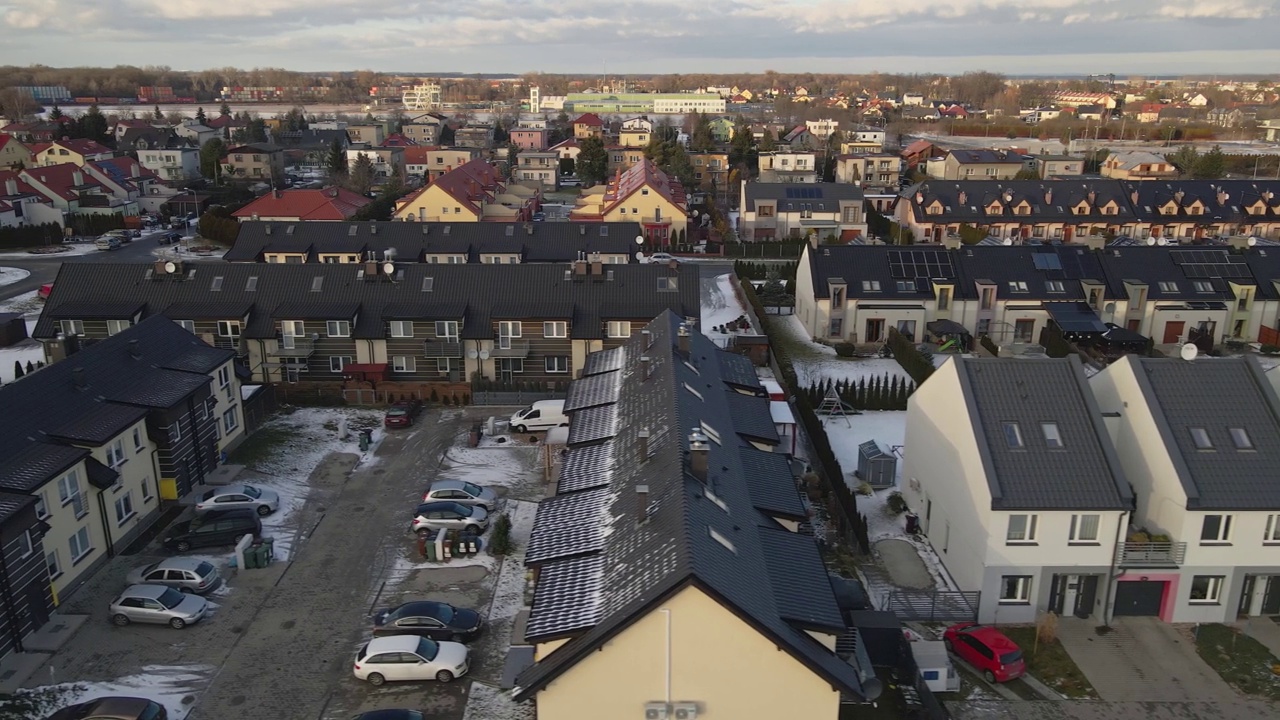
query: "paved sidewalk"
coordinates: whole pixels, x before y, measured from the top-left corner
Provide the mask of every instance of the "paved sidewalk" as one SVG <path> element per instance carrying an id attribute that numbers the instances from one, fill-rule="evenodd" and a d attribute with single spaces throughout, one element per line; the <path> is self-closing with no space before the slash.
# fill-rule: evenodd
<path id="1" fill-rule="evenodd" d="M 1245 634 L 1261 643 L 1276 657 L 1280 659 L 1280 625 L 1268 617 L 1250 617 L 1246 621 L 1237 624 Z"/>

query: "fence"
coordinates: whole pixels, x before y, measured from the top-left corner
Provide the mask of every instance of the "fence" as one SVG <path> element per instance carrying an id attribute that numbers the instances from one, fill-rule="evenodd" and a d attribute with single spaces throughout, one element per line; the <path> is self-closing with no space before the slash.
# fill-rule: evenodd
<path id="1" fill-rule="evenodd" d="M 526 406 L 538 401 L 560 399 L 567 397 L 565 392 L 518 390 L 516 391 L 475 391 L 472 395 L 472 404 L 480 405 Z"/>
<path id="2" fill-rule="evenodd" d="M 957 622 L 977 620 L 980 597 L 980 592 L 973 591 L 917 590 L 893 589 L 885 600 L 881 609 L 895 613 L 899 619 L 906 621 L 931 622 Z"/>

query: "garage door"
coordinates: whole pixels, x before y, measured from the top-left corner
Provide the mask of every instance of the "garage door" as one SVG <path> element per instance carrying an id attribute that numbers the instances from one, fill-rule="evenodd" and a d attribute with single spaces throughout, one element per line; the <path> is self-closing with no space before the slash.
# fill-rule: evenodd
<path id="1" fill-rule="evenodd" d="M 1166 583 L 1153 581 L 1130 581 L 1117 583 L 1117 587 L 1114 611 L 1114 616 L 1159 616 L 1160 609 Z"/>

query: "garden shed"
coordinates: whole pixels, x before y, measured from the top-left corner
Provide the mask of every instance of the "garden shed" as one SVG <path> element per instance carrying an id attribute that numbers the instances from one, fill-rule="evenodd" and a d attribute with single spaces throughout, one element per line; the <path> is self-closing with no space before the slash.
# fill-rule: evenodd
<path id="1" fill-rule="evenodd" d="M 895 483 L 897 458 L 890 449 L 875 440 L 868 440 L 859 446 L 857 477 L 862 481 L 870 484 L 872 488 L 877 489 L 892 487 Z"/>

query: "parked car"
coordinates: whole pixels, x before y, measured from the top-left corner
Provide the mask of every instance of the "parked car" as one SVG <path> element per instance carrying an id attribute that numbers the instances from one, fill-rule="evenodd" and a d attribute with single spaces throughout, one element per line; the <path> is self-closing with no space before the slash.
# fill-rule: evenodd
<path id="1" fill-rule="evenodd" d="M 544 400 L 536 402 L 512 415 L 509 420 L 509 427 L 516 433 L 545 430 L 562 425 L 568 425 L 568 419 L 563 410 L 565 400 Z"/>
<path id="2" fill-rule="evenodd" d="M 38 299 L 44 300 L 48 298 L 51 294 L 53 287 L 53 283 L 50 283 L 41 285 L 37 292 Z"/>
<path id="3" fill-rule="evenodd" d="M 120 238 L 113 236 L 103 236 L 96 239 L 95 246 L 97 250 L 104 251 L 116 250 L 120 248 L 122 244 Z"/>
<path id="4" fill-rule="evenodd" d="M 190 520 L 178 522 L 171 526 L 162 541 L 164 547 L 183 552 L 196 547 L 204 547 L 233 545 L 245 534 L 261 535 L 262 526 L 259 517 L 255 511 L 243 509 L 211 511 Z"/>
<path id="5" fill-rule="evenodd" d="M 216 588 L 222 582 L 217 568 L 210 562 L 196 558 L 174 557 L 134 569 L 127 575 L 127 582 L 134 584 L 146 584 L 163 585 L 174 588 L 182 592 L 190 592 L 202 595 Z"/>
<path id="6" fill-rule="evenodd" d="M 354 665 L 354 676 L 377 686 L 389 681 L 424 680 L 434 679 L 446 683 L 466 674 L 469 668 L 469 649 L 463 644 L 451 642 L 437 642 L 430 639 L 414 636 L 375 637 L 358 651 Z"/>
<path id="7" fill-rule="evenodd" d="M 401 709 L 380 709 L 366 712 L 353 717 L 352 720 L 425 720 L 425 716 L 420 712 L 415 710 Z"/>
<path id="8" fill-rule="evenodd" d="M 432 502 L 420 504 L 415 510 L 411 526 L 411 531 L 422 534 L 437 530 L 460 530 L 473 533 L 482 533 L 488 526 L 487 511 L 480 507 L 472 507 L 453 502 Z"/>
<path id="9" fill-rule="evenodd" d="M 454 607 L 446 603 L 433 601 L 411 601 L 394 608 L 384 609 L 374 614 L 373 636 L 415 635 L 436 640 L 462 642 L 472 640 L 481 633 L 482 621 L 480 614 L 473 610 Z"/>
<path id="10" fill-rule="evenodd" d="M 423 408 L 423 403 L 417 399 L 395 402 L 389 407 L 384 416 L 384 427 L 409 427 L 413 425 L 414 420 Z"/>
<path id="11" fill-rule="evenodd" d="M 106 696 L 63 708 L 46 718 L 46 720 L 168 720 L 167 711 L 163 705 L 145 698 L 118 696 Z"/>
<path id="12" fill-rule="evenodd" d="M 537 212 L 532 215 L 532 220 L 536 222 L 540 222 L 545 221 L 546 217 L 544 212 Z"/>
<path id="13" fill-rule="evenodd" d="M 178 243 L 183 239 L 183 234 L 173 231 L 162 233 L 157 239 L 158 244 L 162 245 L 166 245 Z"/>
<path id="14" fill-rule="evenodd" d="M 164 585 L 139 584 L 129 586 L 110 604 L 109 611 L 113 623 L 118 626 L 125 626 L 133 622 L 160 624 L 167 624 L 176 629 L 181 629 L 202 619 L 207 611 L 209 605 L 203 597 L 184 593 Z"/>
<path id="15" fill-rule="evenodd" d="M 663 264 L 671 262 L 681 262 L 680 258 L 664 252 L 657 252 L 648 256 L 646 262 L 651 263 Z"/>
<path id="16" fill-rule="evenodd" d="M 108 236 L 119 238 L 122 243 L 129 243 L 134 236 L 131 230 L 125 229 L 110 230 L 105 234 Z"/>
<path id="17" fill-rule="evenodd" d="M 214 488 L 205 492 L 195 507 L 196 513 L 203 513 L 213 510 L 236 509 L 249 509 L 261 516 L 269 515 L 279 509 L 280 496 L 273 490 L 248 484 L 234 484 Z"/>
<path id="18" fill-rule="evenodd" d="M 460 480 L 443 479 L 432 483 L 424 493 L 422 500 L 425 503 L 441 501 L 446 501 L 464 505 L 479 506 L 487 511 L 492 511 L 496 507 L 498 500 L 496 493 L 491 489 Z"/>
<path id="19" fill-rule="evenodd" d="M 979 625 L 975 623 L 961 623 L 947 628 L 943 638 L 948 650 L 979 670 L 988 682 L 1006 682 L 1022 676 L 1025 672 L 1025 663 L 1022 652 L 1016 644 L 995 627 Z"/>

